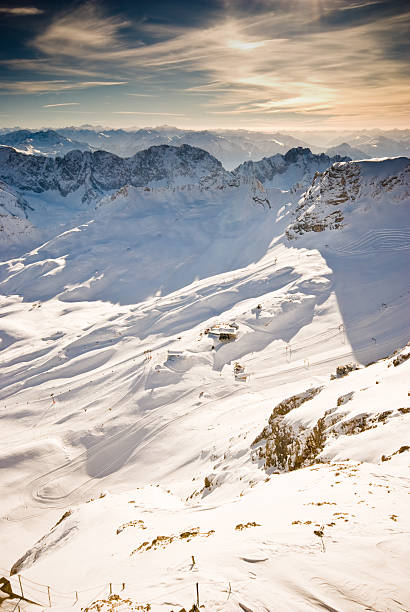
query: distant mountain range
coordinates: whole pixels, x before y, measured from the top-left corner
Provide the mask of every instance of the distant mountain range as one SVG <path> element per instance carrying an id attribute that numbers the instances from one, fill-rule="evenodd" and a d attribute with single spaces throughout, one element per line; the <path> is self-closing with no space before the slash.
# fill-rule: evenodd
<path id="1" fill-rule="evenodd" d="M 365 152 L 355 147 L 353 147 L 347 143 L 341 143 L 341 144 L 328 148 L 326 152 L 329 155 L 338 155 L 347 156 L 354 160 L 366 159 L 369 156 Z"/>
<path id="2" fill-rule="evenodd" d="M 62 156 L 74 149 L 85 151 L 103 150 L 122 157 L 132 157 L 136 153 L 152 146 L 165 144 L 175 146 L 186 144 L 203 149 L 218 159 L 226 169 L 231 170 L 245 161 L 258 161 L 265 157 L 270 157 L 279 153 L 283 155 L 290 149 L 297 147 L 310 148 L 313 153 L 325 152 L 331 156 L 338 155 L 347 156 L 353 159 L 406 155 L 410 155 L 410 131 L 374 132 L 376 131 L 310 133 L 258 132 L 244 130 L 206 131 L 183 130 L 168 126 L 131 130 L 94 128 L 86 127 L 67 127 L 56 130 L 46 129 L 37 131 L 29 130 L 10 130 L 0 129 L 0 145 L 10 146 L 23 153 L 53 157 Z"/>
<path id="3" fill-rule="evenodd" d="M 54 156 L 64 155 L 70 151 L 76 149 L 83 151 L 92 150 L 92 147 L 87 143 L 66 137 L 60 133 L 53 130 L 45 130 L 33 132 L 28 130 L 20 130 L 0 135 L 0 144 L 6 146 L 10 146 L 21 152 L 37 155 Z"/>
<path id="4" fill-rule="evenodd" d="M 88 129 L 64 128 L 61 132 L 65 137 L 82 141 L 97 149 L 103 149 L 124 157 L 134 155 L 137 151 L 145 149 L 151 146 L 165 144 L 176 146 L 186 144 L 204 149 L 222 162 L 227 169 L 231 169 L 246 160 L 257 159 L 277 153 L 285 153 L 290 148 L 300 146 L 308 146 L 304 141 L 287 134 L 277 133 L 270 134 L 241 131 L 200 131 L 182 130 L 173 127 L 163 126 L 165 127 L 142 129 L 136 131 L 114 130 L 106 130 L 99 132 Z"/>

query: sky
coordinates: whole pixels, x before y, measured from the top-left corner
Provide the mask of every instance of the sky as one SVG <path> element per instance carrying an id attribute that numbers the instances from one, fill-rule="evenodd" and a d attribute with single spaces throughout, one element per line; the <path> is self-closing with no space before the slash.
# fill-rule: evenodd
<path id="1" fill-rule="evenodd" d="M 40 127 L 89 124 L 116 127 L 137 127 L 166 124 L 195 129 L 311 129 L 408 128 L 410 111 L 410 0 L 111 0 L 58 2 L 43 0 L 0 1 L 0 126 Z"/>

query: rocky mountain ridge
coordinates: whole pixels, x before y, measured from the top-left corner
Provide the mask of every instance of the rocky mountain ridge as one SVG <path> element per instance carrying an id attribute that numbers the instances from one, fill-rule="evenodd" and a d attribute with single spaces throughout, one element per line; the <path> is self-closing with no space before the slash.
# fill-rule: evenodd
<path id="1" fill-rule="evenodd" d="M 128 183 L 136 187 L 154 186 L 171 187 L 197 183 L 204 186 L 229 184 L 235 179 L 226 171 L 218 160 L 203 150 L 186 145 L 179 147 L 173 147 L 166 145 L 159 145 L 140 152 L 130 158 L 121 158 L 105 151 L 83 152 L 76 150 L 71 151 L 62 158 L 50 158 L 39 156 L 28 156 L 18 152 L 12 148 L 0 148 L 0 178 L 17 189 L 39 193 L 54 190 L 65 196 L 83 187 L 85 191 L 83 200 L 91 200 L 111 189 L 118 189 Z"/>
<path id="2" fill-rule="evenodd" d="M 402 157 L 376 161 L 353 161 L 336 163 L 321 173 L 316 173 L 311 185 L 303 195 L 299 201 L 295 211 L 295 221 L 290 227 L 287 232 L 288 237 L 293 238 L 306 232 L 321 232 L 327 229 L 337 229 L 351 221 L 351 216 L 357 214 L 363 215 L 371 213 L 375 218 L 380 207 L 404 205 L 410 199 L 410 159 Z M 346 221 L 346 217 L 350 217 L 350 221 Z"/>
<path id="3" fill-rule="evenodd" d="M 55 189 L 65 196 L 85 186 L 84 199 L 91 199 L 112 189 L 118 189 L 128 184 L 138 187 L 178 187 L 190 184 L 198 184 L 205 188 L 212 187 L 237 186 L 240 181 L 247 183 L 255 180 L 264 186 L 296 191 L 308 187 L 315 172 L 324 170 L 334 163 L 348 160 L 339 156 L 330 157 L 325 154 L 314 154 L 307 148 L 298 147 L 290 150 L 284 155 L 278 154 L 270 158 L 265 158 L 259 162 L 245 162 L 231 172 L 225 170 L 220 161 L 202 149 L 184 144 L 178 147 L 167 145 L 154 146 L 139 152 L 129 158 L 122 158 L 106 151 L 84 152 L 72 150 L 63 157 L 49 158 L 41 156 L 27 156 L 10 147 L 0 148 L 0 179 L 23 191 L 32 191 L 38 193 Z"/>
<path id="4" fill-rule="evenodd" d="M 247 202 L 247 206 L 256 206 L 271 210 L 281 219 L 286 217 L 285 231 L 288 238 L 293 239 L 301 234 L 341 228 L 346 222 L 346 214 L 376 210 L 379 201 L 404 202 L 409 195 L 409 160 L 405 158 L 357 162 L 341 161 L 340 156 L 331 157 L 299 147 L 263 160 L 243 164 L 231 172 L 226 171 L 218 160 L 205 151 L 188 145 L 177 147 L 159 145 L 138 153 L 131 158 L 122 158 L 103 151 L 90 152 L 72 151 L 62 158 L 25 155 L 7 147 L 0 148 L 0 213 L 15 225 L 14 217 L 30 222 L 33 226 L 45 231 L 43 239 L 47 240 L 76 223 L 88 221 L 92 210 L 104 208 L 107 203 L 121 202 L 125 196 L 131 206 L 136 203 L 144 209 L 166 199 L 184 206 L 184 212 L 209 200 L 223 207 L 228 200 Z M 144 198 L 145 192 L 152 192 L 152 197 Z M 7 248 L 6 238 L 3 247 Z"/>
<path id="5" fill-rule="evenodd" d="M 308 188 L 316 171 L 323 171 L 334 163 L 342 161 L 349 161 L 350 157 L 342 157 L 338 155 L 331 157 L 323 153 L 319 154 L 313 154 L 309 148 L 297 147 L 288 151 L 285 155 L 277 154 L 268 158 L 264 158 L 257 162 L 251 161 L 243 163 L 234 170 L 233 174 L 243 180 L 255 179 L 259 181 L 266 187 L 271 187 L 281 189 L 290 189 L 290 191 L 298 191 Z"/>

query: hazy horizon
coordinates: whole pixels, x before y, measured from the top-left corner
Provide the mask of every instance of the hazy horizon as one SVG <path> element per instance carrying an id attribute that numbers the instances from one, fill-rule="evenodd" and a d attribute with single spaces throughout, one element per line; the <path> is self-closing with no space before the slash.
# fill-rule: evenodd
<path id="1" fill-rule="evenodd" d="M 298 133 L 303 134 L 315 134 L 319 133 L 326 134 L 336 133 L 345 134 L 351 131 L 347 125 L 345 128 L 310 127 L 306 128 L 297 128 L 277 127 L 274 125 L 265 128 L 249 127 L 226 128 L 209 126 L 204 128 L 189 126 L 184 127 L 176 124 L 154 124 L 124 125 L 94 124 L 80 123 L 76 124 L 72 123 L 63 122 L 59 125 L 45 124 L 36 126 L 32 124 L 22 125 L 24 124 L 7 126 L 1 122 L 0 129 L 13 131 L 16 130 L 39 131 L 66 129 L 70 128 L 77 129 L 104 130 L 122 130 L 127 131 L 172 129 L 184 131 L 232 132 L 242 131 L 244 132 L 267 133 L 281 132 L 288 134 Z M 351 127 L 351 130 L 358 133 L 363 132 L 379 132 L 383 133 L 396 132 L 410 132 L 410 128 L 382 128 L 375 126 L 356 130 Z"/>

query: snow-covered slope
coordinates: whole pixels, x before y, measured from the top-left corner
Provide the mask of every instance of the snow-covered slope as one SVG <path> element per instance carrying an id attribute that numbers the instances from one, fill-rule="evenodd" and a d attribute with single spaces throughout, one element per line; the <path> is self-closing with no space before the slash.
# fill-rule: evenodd
<path id="1" fill-rule="evenodd" d="M 26 597 L 45 606 L 49 595 L 55 609 L 87 608 L 96 600 L 101 610 L 111 610 L 110 588 L 123 599 L 168 612 L 191 608 L 199 582 L 200 602 L 210 610 L 347 610 L 406 610 L 409 606 L 407 501 L 410 418 L 408 398 L 409 340 L 409 159 L 338 163 L 318 174 L 298 204 L 282 189 L 264 201 L 265 188 L 255 178 L 231 185 L 219 171 L 220 182 L 148 188 L 129 185 L 108 192 L 94 207 L 77 211 L 80 222 L 0 266 L 1 319 L 0 414 L 2 421 L 0 500 L 0 566 L 21 574 Z M 315 214 L 322 231 L 296 230 L 307 214 Z M 344 216 L 337 229 L 326 221 L 330 209 Z M 15 575 L 10 578 L 14 590 L 20 585 Z"/>
<path id="2" fill-rule="evenodd" d="M 32 210 L 29 204 L 16 192 L 0 180 L 0 250 L 10 253 L 10 248 L 17 244 L 19 248 L 29 245 L 35 241 L 40 239 L 40 233 L 27 219 L 28 213 Z"/>
<path id="3" fill-rule="evenodd" d="M 2 181 L 0 181 L 0 212 L 3 214 L 11 214 L 23 217 L 27 217 L 27 213 L 32 209 L 24 198 L 14 189 Z"/>
<path id="4" fill-rule="evenodd" d="M 170 430 L 162 461 L 175 469 L 176 437 L 188 456 L 205 429 L 212 427 L 212 443 L 191 459 L 194 477 L 182 500 L 179 483 L 170 471 L 160 485 L 142 485 L 141 477 L 126 493 L 115 494 L 104 491 L 84 503 L 66 510 L 58 522 L 15 563 L 11 571 L 28 577 L 23 583 L 27 594 L 44 606 L 49 596 L 46 587 L 28 581 L 43 582 L 45 576 L 55 586 L 51 593 L 54 605 L 64 610 L 77 603 L 81 607 L 98 600 L 103 609 L 110 610 L 109 588 L 122 599 L 158 610 L 188 610 L 196 597 L 195 584 L 199 582 L 200 602 L 209 610 L 308 610 L 327 609 L 352 611 L 370 608 L 377 610 L 404 610 L 410 600 L 406 575 L 409 571 L 407 493 L 403 480 L 409 458 L 407 391 L 404 378 L 410 374 L 410 361 L 395 366 L 398 355 L 339 379 L 324 382 L 317 397 L 286 413 L 287 427 L 299 440 L 313 433 L 316 422 L 324 421 L 319 452 L 320 464 L 277 476 L 274 469 L 265 469 L 261 453 L 265 440 L 252 445 L 252 437 L 268 408 L 268 396 L 247 396 L 253 404 L 254 418 L 249 419 L 244 399 L 237 394 L 235 404 L 203 400 L 203 406 L 189 421 L 197 426 L 189 431 L 182 419 Z M 154 476 L 157 469 L 142 452 L 139 459 Z M 204 471 L 211 460 L 215 466 L 211 474 Z M 231 489 L 230 500 L 223 493 L 225 486 Z M 81 558 L 81 571 L 75 561 Z M 292 456 L 290 444 L 285 452 Z M 102 451 L 102 439 L 96 446 Z M 16 576 L 11 582 L 18 588 Z"/>
<path id="5" fill-rule="evenodd" d="M 13 147 L 20 152 L 37 155 L 52 156 L 52 157 L 64 155 L 70 151 L 75 149 L 83 151 L 91 150 L 91 147 L 86 143 L 73 139 L 68 138 L 53 130 L 32 131 L 26 130 L 19 130 L 0 135 L 0 145 Z"/>
<path id="6" fill-rule="evenodd" d="M 55 237 L 21 257 L 18 272 L 8 275 L 6 265 L 2 266 L 3 290 L 9 293 L 19 293 L 23 285 L 26 299 L 47 299 L 59 295 L 61 300 L 107 300 L 111 302 L 136 303 L 157 293 L 168 293 L 189 284 L 196 278 L 202 278 L 248 265 L 255 256 L 261 256 L 270 240 L 275 219 L 271 218 L 261 244 L 255 247 L 250 243 L 253 234 L 260 231 L 260 224 L 265 217 L 263 208 L 257 211 L 248 188 L 212 189 L 204 190 L 199 187 L 149 190 L 127 186 L 101 200 L 96 210 L 82 215 L 83 222 Z M 226 245 L 234 243 L 235 247 L 229 250 Z"/>
<path id="7" fill-rule="evenodd" d="M 16 215 L 4 214 L 0 212 L 0 250 L 3 254 L 16 245 L 20 250 L 22 246 L 31 246 L 34 240 L 38 240 L 39 232 L 29 221 Z"/>
<path id="8" fill-rule="evenodd" d="M 325 154 L 313 154 L 309 149 L 298 147 L 289 150 L 285 155 L 278 154 L 268 158 L 265 158 L 257 162 L 249 161 L 242 164 L 233 171 L 234 175 L 239 177 L 243 180 L 257 179 L 266 187 L 300 192 L 309 186 L 315 173 L 324 170 L 337 161 L 343 161 L 350 158 L 343 158 L 338 155 L 331 157 Z"/>

